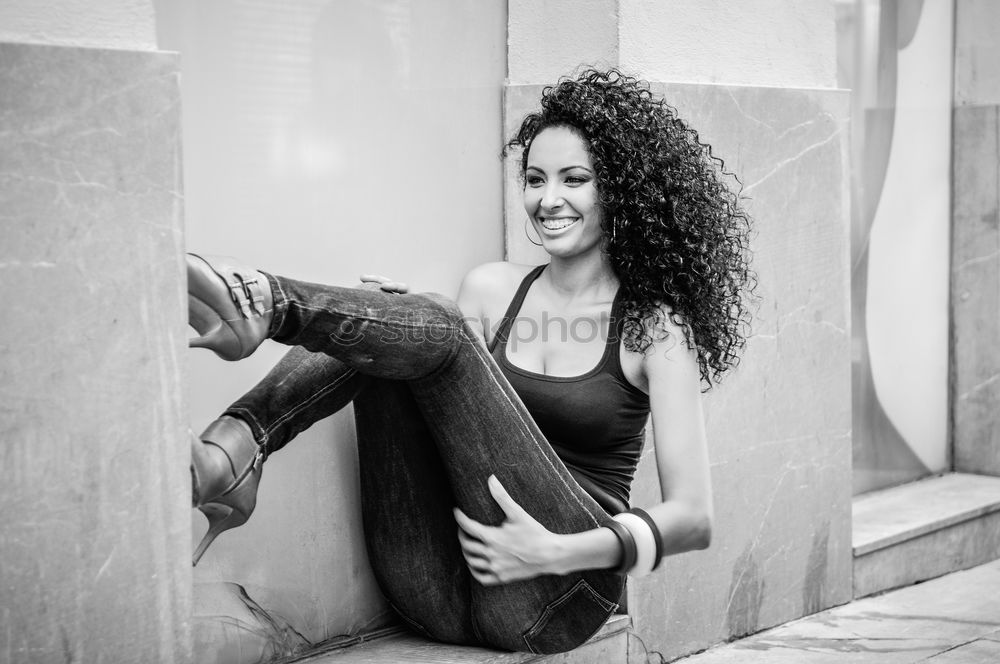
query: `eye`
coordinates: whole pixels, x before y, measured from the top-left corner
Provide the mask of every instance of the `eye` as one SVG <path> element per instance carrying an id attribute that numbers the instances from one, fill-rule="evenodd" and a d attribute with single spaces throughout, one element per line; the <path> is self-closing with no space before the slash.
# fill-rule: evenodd
<path id="1" fill-rule="evenodd" d="M 532 175 L 530 174 L 526 176 L 525 181 L 526 185 L 530 187 L 534 187 L 541 186 L 544 182 L 543 178 L 537 175 Z"/>
<path id="2" fill-rule="evenodd" d="M 571 175 L 566 177 L 566 183 L 571 186 L 580 186 L 590 181 L 590 177 L 579 175 Z"/>

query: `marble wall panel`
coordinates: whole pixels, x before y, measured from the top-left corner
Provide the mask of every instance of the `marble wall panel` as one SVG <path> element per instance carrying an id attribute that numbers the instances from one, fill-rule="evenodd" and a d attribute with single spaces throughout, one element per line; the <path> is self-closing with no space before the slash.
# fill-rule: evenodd
<path id="1" fill-rule="evenodd" d="M 952 396 L 951 409 L 954 470 L 1000 475 L 1000 418 L 997 414 L 1000 403 L 1000 238 L 1000 71 L 996 64 L 1000 47 L 995 37 L 1000 5 L 986 0 L 957 0 L 955 8 L 955 30 L 953 142 L 952 166 L 953 174 L 951 285 Z"/>
<path id="2" fill-rule="evenodd" d="M 6 309 L 0 329 L 0 432 L 4 481 L 0 485 L 0 589 L 0 662 L 190 662 L 191 567 L 189 451 L 181 389 L 186 317 L 183 274 L 177 59 L 174 54 L 3 43 L 0 47 L 0 274 Z"/>
<path id="3" fill-rule="evenodd" d="M 658 573 L 630 583 L 629 604 L 636 635 L 649 651 L 658 651 L 668 659 L 848 601 L 851 597 L 851 407 L 848 256 L 847 136 L 848 94 L 842 91 L 676 84 L 654 85 L 742 179 L 747 208 L 756 222 L 755 267 L 759 275 L 760 308 L 740 368 L 705 397 L 716 510 L 714 539 L 710 549 L 669 558 Z M 525 238 L 515 165 L 507 160 L 507 245 L 510 261 L 540 262 L 545 259 Z M 649 505 L 660 499 L 652 449 L 648 446 L 633 488 L 633 505 Z M 506 90 L 507 133 L 537 101 L 541 86 L 518 86 Z"/>
<path id="4" fill-rule="evenodd" d="M 996 105 L 956 106 L 953 117 L 953 212 L 951 286 L 952 290 L 952 411 L 954 467 L 956 471 L 1000 475 L 1000 376 L 1000 209 L 1000 108 Z"/>

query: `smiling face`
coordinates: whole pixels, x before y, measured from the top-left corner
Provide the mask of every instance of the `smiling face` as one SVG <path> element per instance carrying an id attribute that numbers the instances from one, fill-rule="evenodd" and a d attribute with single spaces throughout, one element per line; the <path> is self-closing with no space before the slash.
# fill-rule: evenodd
<path id="1" fill-rule="evenodd" d="M 575 130 L 564 126 L 553 126 L 542 130 L 530 144 L 525 171 L 524 204 L 527 214 L 540 238 L 544 249 L 552 256 L 568 258 L 599 250 L 602 238 L 601 212 L 595 174 L 587 143 Z"/>

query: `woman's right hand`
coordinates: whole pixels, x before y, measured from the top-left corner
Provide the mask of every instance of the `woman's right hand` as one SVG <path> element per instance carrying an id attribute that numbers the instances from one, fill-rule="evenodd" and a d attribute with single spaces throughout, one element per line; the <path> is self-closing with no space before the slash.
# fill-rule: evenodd
<path id="1" fill-rule="evenodd" d="M 362 283 L 371 283 L 378 284 L 381 290 L 385 292 L 404 294 L 409 292 L 409 288 L 407 284 L 403 282 L 397 282 L 380 275 L 368 274 L 364 274 L 360 276 Z"/>

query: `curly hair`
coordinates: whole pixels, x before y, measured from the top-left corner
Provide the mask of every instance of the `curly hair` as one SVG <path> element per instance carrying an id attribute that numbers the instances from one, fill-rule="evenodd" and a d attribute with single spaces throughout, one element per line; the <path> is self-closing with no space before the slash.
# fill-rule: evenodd
<path id="1" fill-rule="evenodd" d="M 523 182 L 530 144 L 546 127 L 563 126 L 575 131 L 586 141 L 593 165 L 603 219 L 604 250 L 619 281 L 624 315 L 623 341 L 627 350 L 643 352 L 654 342 L 670 336 L 663 327 L 662 305 L 670 306 L 670 320 L 684 330 L 684 342 L 696 351 L 701 377 L 708 387 L 737 363 L 749 332 L 751 299 L 757 278 L 750 266 L 750 219 L 742 209 L 739 196 L 725 183 L 728 178 L 739 181 L 675 110 L 650 92 L 648 84 L 613 69 L 605 71 L 590 68 L 543 90 L 540 111 L 528 115 L 503 151 L 522 147 L 520 171 Z"/>

